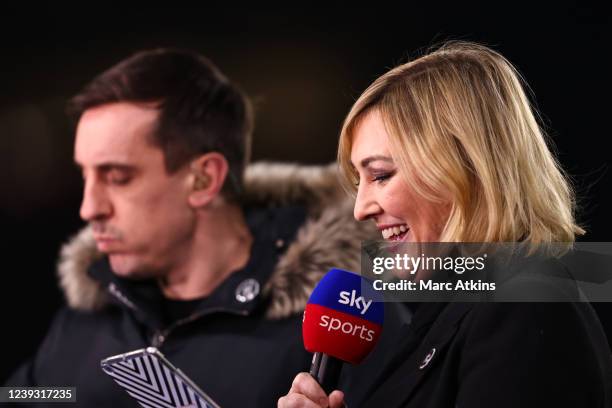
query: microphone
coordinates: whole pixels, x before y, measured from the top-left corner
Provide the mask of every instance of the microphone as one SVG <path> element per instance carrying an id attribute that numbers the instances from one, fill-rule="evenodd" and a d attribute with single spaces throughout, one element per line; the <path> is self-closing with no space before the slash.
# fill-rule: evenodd
<path id="1" fill-rule="evenodd" d="M 384 304 L 381 297 L 372 287 L 371 281 L 351 272 L 334 268 L 327 273 L 314 289 L 305 308 L 303 322 L 303 335 L 304 345 L 307 351 L 314 353 L 310 373 L 328 394 L 337 387 L 338 379 L 343 362 L 358 364 L 370 353 L 376 344 L 381 333 L 384 319 Z"/>

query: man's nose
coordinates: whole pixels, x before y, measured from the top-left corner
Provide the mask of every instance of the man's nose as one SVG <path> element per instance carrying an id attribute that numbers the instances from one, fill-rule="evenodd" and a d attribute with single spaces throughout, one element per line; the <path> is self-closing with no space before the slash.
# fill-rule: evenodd
<path id="1" fill-rule="evenodd" d="M 367 188 L 360 185 L 357 194 L 354 207 L 354 218 L 359 221 L 363 221 L 368 219 L 380 213 L 381 213 L 382 209 L 376 201 L 371 195 Z"/>
<path id="2" fill-rule="evenodd" d="M 80 211 L 80 217 L 85 221 L 91 221 L 104 219 L 110 216 L 112 212 L 112 205 L 103 186 L 97 181 L 88 179 L 85 183 Z"/>

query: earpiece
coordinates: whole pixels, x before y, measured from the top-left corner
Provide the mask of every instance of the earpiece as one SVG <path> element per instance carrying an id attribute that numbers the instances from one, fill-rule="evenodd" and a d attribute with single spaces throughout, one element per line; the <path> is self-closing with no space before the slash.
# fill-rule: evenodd
<path id="1" fill-rule="evenodd" d="M 201 190 L 206 188 L 209 186 L 210 180 L 209 176 L 205 174 L 196 173 L 194 182 L 193 186 L 193 190 Z"/>

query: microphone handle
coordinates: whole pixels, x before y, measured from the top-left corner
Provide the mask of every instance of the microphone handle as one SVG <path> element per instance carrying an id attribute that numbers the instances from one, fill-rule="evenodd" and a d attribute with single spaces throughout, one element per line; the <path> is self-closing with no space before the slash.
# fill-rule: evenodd
<path id="1" fill-rule="evenodd" d="M 343 361 L 336 358 L 320 352 L 315 352 L 313 358 L 310 370 L 310 373 L 324 390 L 328 394 L 337 389 L 340 373 L 342 367 Z"/>

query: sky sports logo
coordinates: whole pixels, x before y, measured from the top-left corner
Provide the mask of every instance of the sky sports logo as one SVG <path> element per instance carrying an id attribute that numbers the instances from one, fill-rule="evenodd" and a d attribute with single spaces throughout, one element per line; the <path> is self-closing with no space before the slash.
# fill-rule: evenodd
<path id="1" fill-rule="evenodd" d="M 361 339 L 369 342 L 373 341 L 375 332 L 367 327 L 366 325 L 356 324 L 349 321 L 343 321 L 337 318 L 326 315 L 322 315 L 320 318 L 320 326 L 327 329 L 328 332 L 333 332 L 340 331 L 345 334 L 352 336 L 357 336 Z"/>
<path id="2" fill-rule="evenodd" d="M 364 324 L 359 324 L 349 321 L 344 321 L 337 317 L 332 317 L 328 315 L 321 315 L 319 325 L 324 328 L 327 328 L 327 332 L 341 332 L 347 335 L 353 336 L 357 336 L 361 339 L 369 342 L 373 341 L 375 332 Z M 356 308 L 359 312 L 360 315 L 364 315 L 367 311 L 372 303 L 372 300 L 367 300 L 362 296 L 357 296 L 357 290 L 352 290 L 351 292 L 345 291 L 340 291 L 339 296 L 338 303 Z"/>
<path id="3" fill-rule="evenodd" d="M 305 309 L 303 328 L 303 334 L 305 349 L 311 352 L 321 352 L 353 364 L 359 363 L 372 349 L 380 336 L 384 319 L 384 305 L 377 292 L 373 291 L 371 296 L 368 292 L 362 292 L 364 287 L 371 288 L 371 283 L 359 275 L 346 271 L 334 268 L 325 275 L 314 290 L 310 297 Z"/>
<path id="4" fill-rule="evenodd" d="M 345 291 L 340 291 L 338 303 L 346 305 L 357 308 L 360 312 L 361 316 L 365 314 L 372 303 L 372 300 L 366 301 L 363 296 L 356 297 L 357 291 L 353 289 L 351 292 Z"/>

